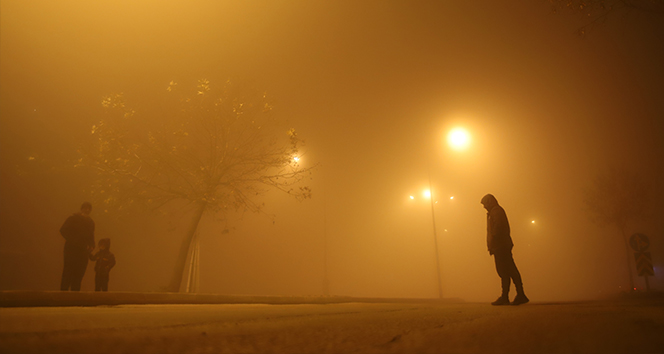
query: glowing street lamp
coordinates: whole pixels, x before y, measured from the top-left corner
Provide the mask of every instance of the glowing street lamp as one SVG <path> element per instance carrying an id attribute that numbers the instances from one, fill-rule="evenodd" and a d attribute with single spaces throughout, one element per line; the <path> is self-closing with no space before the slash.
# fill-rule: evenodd
<path id="1" fill-rule="evenodd" d="M 423 191 L 423 194 L 424 198 L 429 199 L 431 198 L 431 191 L 430 189 L 428 190 Z"/>
<path id="2" fill-rule="evenodd" d="M 442 290 L 442 280 L 440 268 L 440 264 L 438 246 L 436 227 L 435 218 L 434 208 L 434 204 L 437 204 L 438 202 L 434 200 L 432 193 L 431 184 L 431 178 L 429 178 L 429 189 L 424 190 L 422 193 L 423 199 L 430 199 L 432 220 L 434 242 L 436 258 L 436 266 L 437 272 L 438 286 L 439 298 L 443 299 Z M 408 196 L 412 201 L 416 198 L 412 195 Z"/>
<path id="3" fill-rule="evenodd" d="M 469 147 L 471 140 L 470 134 L 464 128 L 458 127 L 453 129 L 448 133 L 447 138 L 448 144 L 455 150 L 464 150 Z"/>
<path id="4" fill-rule="evenodd" d="M 438 286 L 439 298 L 443 299 L 442 281 L 439 252 L 435 218 L 434 204 L 438 203 L 434 198 L 432 191 L 431 174 L 431 166 L 429 166 L 429 189 L 423 191 L 424 198 L 430 199 L 431 206 L 432 222 L 434 242 L 436 258 L 436 265 L 438 280 Z M 471 140 L 470 134 L 463 128 L 457 127 L 448 132 L 447 139 L 448 145 L 453 149 L 459 151 L 467 149 L 470 146 Z M 411 200 L 415 199 L 414 195 L 410 195 Z M 449 199 L 454 201 L 454 196 L 450 196 Z M 443 232 L 447 232 L 446 228 Z"/>

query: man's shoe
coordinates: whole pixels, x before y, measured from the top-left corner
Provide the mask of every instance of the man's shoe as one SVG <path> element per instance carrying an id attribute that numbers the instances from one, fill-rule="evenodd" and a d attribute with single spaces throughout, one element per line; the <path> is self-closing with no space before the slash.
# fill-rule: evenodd
<path id="1" fill-rule="evenodd" d="M 502 296 L 495 301 L 491 303 L 491 305 L 498 306 L 505 305 L 509 305 L 510 303 L 508 297 Z"/>
<path id="2" fill-rule="evenodd" d="M 529 302 L 529 299 L 523 294 L 518 294 L 514 299 L 514 301 L 510 304 L 513 305 L 519 305 L 524 304 Z"/>

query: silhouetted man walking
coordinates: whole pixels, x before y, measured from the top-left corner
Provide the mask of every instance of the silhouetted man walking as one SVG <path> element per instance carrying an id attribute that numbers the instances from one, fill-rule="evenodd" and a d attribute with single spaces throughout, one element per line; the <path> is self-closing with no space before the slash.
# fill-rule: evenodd
<path id="1" fill-rule="evenodd" d="M 61 284 L 61 290 L 64 291 L 70 290 L 75 291 L 80 291 L 82 279 L 87 267 L 89 255 L 91 251 L 95 246 L 94 234 L 95 226 L 94 222 L 90 217 L 92 207 L 89 202 L 84 202 L 81 207 L 80 212 L 74 214 L 65 221 L 60 230 L 61 235 L 65 238 L 64 255 L 64 263 Z"/>
<path id="2" fill-rule="evenodd" d="M 501 279 L 502 291 L 502 295 L 491 305 L 510 305 L 509 297 L 510 283 L 513 281 L 515 285 L 517 294 L 514 300 L 511 304 L 516 305 L 527 303 L 529 300 L 524 293 L 522 281 L 520 274 L 514 261 L 512 253 L 513 243 L 510 234 L 510 226 L 505 211 L 498 203 L 495 197 L 491 194 L 487 194 L 482 198 L 481 203 L 487 211 L 487 244 L 489 253 L 494 256 L 497 273 Z"/>

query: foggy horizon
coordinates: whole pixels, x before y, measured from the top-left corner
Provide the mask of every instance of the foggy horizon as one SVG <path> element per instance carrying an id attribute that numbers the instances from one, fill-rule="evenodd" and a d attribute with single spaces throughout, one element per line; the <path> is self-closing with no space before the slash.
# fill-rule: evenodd
<path id="1" fill-rule="evenodd" d="M 265 213 L 205 214 L 200 226 L 200 293 L 255 295 L 324 295 L 325 270 L 331 296 L 437 298 L 438 290 L 431 203 L 421 194 L 432 185 L 443 297 L 477 301 L 494 300 L 501 284 L 486 245 L 486 213 L 479 200 L 491 192 L 508 214 L 514 245 L 513 253 L 529 297 L 535 301 L 592 299 L 628 290 L 624 245 L 618 229 L 593 223 L 583 199 L 595 178 L 613 168 L 635 172 L 652 186 L 653 217 L 629 225 L 629 232 L 648 234 L 656 276 L 650 278 L 650 287 L 663 290 L 664 224 L 662 213 L 664 150 L 664 45 L 661 15 L 642 13 L 611 17 L 582 36 L 575 32 L 587 23 L 582 14 L 564 8 L 553 12 L 550 1 L 520 2 L 419 1 L 415 2 L 204 1 L 196 4 L 180 1 L 98 4 L 73 1 L 1 2 L 0 185 L 0 290 L 57 290 L 62 270 L 62 222 L 90 198 L 91 172 L 73 167 L 80 149 L 103 114 L 101 102 L 108 95 L 122 93 L 129 107 L 140 113 L 150 108 L 172 81 L 182 90 L 193 90 L 202 78 L 218 89 L 228 80 L 266 94 L 284 131 L 292 126 L 304 141 L 300 165 L 315 168 L 302 184 L 312 188 L 312 198 L 298 201 L 274 189 L 261 198 Z M 91 215 L 96 224 L 95 239 L 110 238 L 117 263 L 110 276 L 110 291 L 163 291 L 170 278 L 190 210 L 178 204 L 153 213 L 118 214 L 95 203 Z M 461 152 L 450 148 L 445 137 L 453 127 L 464 127 L 471 136 L 470 146 Z M 83 281 L 83 291 L 94 290 L 94 265 L 90 262 Z M 646 287 L 633 268 L 635 287 Z"/>

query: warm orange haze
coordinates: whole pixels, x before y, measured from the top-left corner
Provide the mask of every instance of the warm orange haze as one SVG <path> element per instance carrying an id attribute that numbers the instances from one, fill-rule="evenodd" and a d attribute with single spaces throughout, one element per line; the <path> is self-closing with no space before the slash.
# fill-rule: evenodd
<path id="1" fill-rule="evenodd" d="M 580 36 L 575 31 L 587 23 L 582 13 L 563 8 L 553 12 L 550 1 L 160 1 L 33 1 L 3 0 L 0 6 L 0 290 L 59 290 L 65 241 L 59 228 L 86 201 L 91 201 L 96 240 L 111 239 L 115 265 L 110 272 L 109 291 L 156 292 L 171 290 L 177 263 L 195 277 L 175 286 L 190 291 L 235 295 L 330 295 L 367 297 L 452 298 L 490 303 L 500 294 L 500 280 L 487 249 L 486 212 L 479 200 L 488 193 L 495 195 L 509 218 L 514 256 L 530 301 L 592 299 L 646 286 L 622 235 L 647 234 L 655 276 L 648 279 L 650 288 L 664 290 L 664 100 L 664 22 L 659 14 L 644 12 L 612 17 Z M 639 209 L 608 221 L 592 211 L 610 204 L 611 199 L 639 194 Z M 80 289 L 95 290 L 95 263 L 90 261 Z"/>

